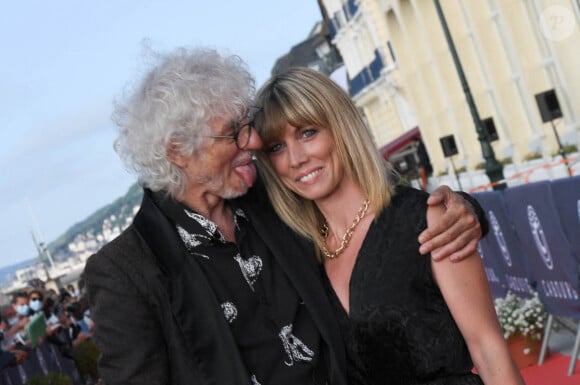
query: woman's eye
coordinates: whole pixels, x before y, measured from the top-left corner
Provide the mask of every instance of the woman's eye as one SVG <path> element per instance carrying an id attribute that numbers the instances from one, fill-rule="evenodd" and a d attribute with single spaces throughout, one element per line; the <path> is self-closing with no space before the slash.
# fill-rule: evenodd
<path id="1" fill-rule="evenodd" d="M 316 129 L 312 128 L 308 129 L 306 129 L 302 131 L 302 136 L 305 137 L 312 137 L 317 131 Z"/>
<path id="2" fill-rule="evenodd" d="M 282 144 L 278 144 L 280 143 L 276 144 L 273 144 L 269 146 L 269 148 L 268 152 L 271 153 L 275 153 L 280 151 L 282 147 Z"/>

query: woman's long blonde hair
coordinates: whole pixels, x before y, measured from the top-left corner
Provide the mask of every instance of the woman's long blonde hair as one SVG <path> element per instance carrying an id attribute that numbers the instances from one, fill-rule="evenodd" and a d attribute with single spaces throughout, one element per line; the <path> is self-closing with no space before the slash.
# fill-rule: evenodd
<path id="1" fill-rule="evenodd" d="M 281 74 L 276 75 L 266 82 L 258 92 L 255 104 L 255 114 L 251 118 L 255 128 L 265 143 L 274 142 L 282 136 L 287 124 L 297 127 L 312 126 L 329 129 L 335 143 L 338 156 L 344 167 L 346 175 L 352 178 L 360 187 L 370 202 L 370 207 L 377 215 L 390 203 L 392 188 L 388 181 L 388 167 L 386 161 L 379 154 L 377 147 L 358 110 L 347 94 L 333 81 L 321 73 L 307 68 L 293 68 Z M 271 200 L 275 209 L 282 219 L 294 230 L 315 243 L 319 259 L 321 249 L 325 242 L 320 229 L 325 220 L 313 201 L 301 197 L 284 186 L 271 164 L 267 152 L 261 150 L 257 155 L 260 173 L 264 180 Z"/>

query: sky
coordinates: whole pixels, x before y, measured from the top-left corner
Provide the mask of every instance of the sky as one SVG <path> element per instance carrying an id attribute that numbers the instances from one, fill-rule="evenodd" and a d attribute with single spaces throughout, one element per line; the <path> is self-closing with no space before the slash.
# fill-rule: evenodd
<path id="1" fill-rule="evenodd" d="M 68 228 L 124 194 L 136 180 L 135 176 L 124 169 L 112 147 L 117 129 L 111 119 L 114 99 L 120 96 L 124 88 L 136 82 L 147 68 L 144 45 L 156 51 L 168 52 L 179 46 L 208 46 L 240 56 L 247 62 L 258 87 L 267 79 L 276 60 L 306 38 L 321 16 L 316 0 L 233 0 L 211 1 L 189 0 L 104 0 L 87 2 L 75 0 L 26 0 L 3 2 L 0 8 L 0 185 L 0 267 L 11 265 L 37 256 L 31 233 L 48 244 L 65 232 Z"/>

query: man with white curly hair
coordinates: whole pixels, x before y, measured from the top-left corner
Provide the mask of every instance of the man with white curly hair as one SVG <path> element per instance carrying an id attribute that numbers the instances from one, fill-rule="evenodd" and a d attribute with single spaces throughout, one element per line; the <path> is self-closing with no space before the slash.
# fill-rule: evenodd
<path id="1" fill-rule="evenodd" d="M 191 49 L 180 48 L 169 54 L 159 56 L 159 61 L 124 102 L 117 105 L 115 117 L 120 129 L 114 147 L 127 167 L 136 172 L 144 192 L 141 208 L 130 227 L 88 260 L 84 275 L 95 325 L 94 340 L 101 353 L 99 373 L 106 384 L 263 384 L 345 384 L 345 357 L 337 323 L 322 287 L 319 266 L 309 244 L 284 225 L 274 212 L 258 178 L 252 155 L 263 145 L 248 119 L 255 82 L 240 58 L 203 48 Z M 453 255 L 459 258 L 472 252 L 481 234 L 480 226 L 471 213 L 471 206 L 444 187 L 435 194 L 434 201 L 447 200 L 446 218 L 425 233 L 424 252 L 439 249 L 440 257 Z"/>

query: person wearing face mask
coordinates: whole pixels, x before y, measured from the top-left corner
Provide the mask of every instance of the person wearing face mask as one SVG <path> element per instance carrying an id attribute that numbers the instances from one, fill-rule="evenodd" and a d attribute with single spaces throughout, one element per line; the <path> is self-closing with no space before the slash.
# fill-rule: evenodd
<path id="1" fill-rule="evenodd" d="M 6 348 L 5 343 L 5 334 L 8 328 L 7 322 L 4 318 L 0 318 L 0 370 L 9 365 L 22 364 L 26 360 L 28 353 L 25 351 L 17 350 L 11 351 Z"/>
<path id="2" fill-rule="evenodd" d="M 17 313 L 12 304 L 8 304 L 3 306 L 0 311 L 2 318 L 5 322 L 7 325 L 7 330 L 4 331 L 6 331 L 14 326 L 18 323 L 19 319 L 18 313 Z"/>
<path id="3" fill-rule="evenodd" d="M 18 321 L 11 331 L 14 330 L 14 333 L 12 337 L 12 342 L 19 348 L 23 348 L 27 345 L 28 337 L 26 330 L 26 326 L 30 321 L 29 317 L 34 314 L 33 310 L 29 306 L 29 293 L 22 291 L 14 293 L 12 305 L 18 317 Z"/>
<path id="4" fill-rule="evenodd" d="M 42 309 L 44 297 L 42 292 L 37 289 L 35 289 L 30 292 L 29 297 L 29 307 L 31 311 L 32 314 L 36 314 L 40 312 Z"/>
<path id="5" fill-rule="evenodd" d="M 14 351 L 17 346 L 22 345 L 22 339 L 20 333 L 26 326 L 29 322 L 29 318 L 24 316 L 19 315 L 16 309 L 15 302 L 15 297 L 11 304 L 3 306 L 0 311 L 3 321 L 2 329 L 3 331 L 3 337 L 0 346 L 3 350 L 10 351 Z"/>
<path id="6" fill-rule="evenodd" d="M 10 350 L 11 346 L 8 343 L 11 337 L 7 335 L 9 331 L 18 321 L 18 317 L 15 312 L 11 305 L 3 306 L 1 310 L 1 315 L 2 319 L 0 322 L 0 350 Z"/>
<path id="7" fill-rule="evenodd" d="M 23 292 L 18 292 L 14 294 L 13 301 L 13 305 L 16 311 L 20 317 L 29 317 L 33 313 L 29 306 L 29 297 L 28 293 L 21 291 Z"/>

